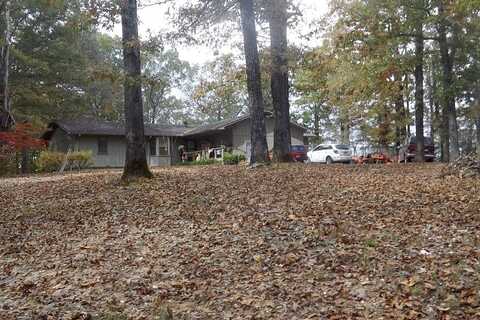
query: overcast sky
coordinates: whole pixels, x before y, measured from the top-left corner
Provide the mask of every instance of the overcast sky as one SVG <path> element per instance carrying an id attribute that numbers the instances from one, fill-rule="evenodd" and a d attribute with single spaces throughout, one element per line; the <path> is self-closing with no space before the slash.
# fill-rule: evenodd
<path id="1" fill-rule="evenodd" d="M 310 24 L 328 11 L 328 0 L 297 0 L 301 7 L 302 13 L 304 17 L 304 22 L 299 25 L 295 30 L 289 30 L 289 41 L 294 42 L 299 45 L 311 45 L 315 43 L 307 43 L 299 36 L 304 33 L 308 32 Z M 142 37 L 147 37 L 149 32 L 153 33 L 157 33 L 162 30 L 167 30 L 171 27 L 167 23 L 168 19 L 164 6 L 154 6 L 145 8 L 139 10 L 140 28 L 140 33 Z M 181 58 L 192 63 L 203 63 L 214 59 L 213 49 L 205 47 L 181 47 L 179 50 Z M 226 45 L 219 51 L 222 53 L 235 52 L 230 45 Z M 115 27 L 115 33 L 121 35 L 120 26 Z M 239 35 L 232 35 L 235 37 Z"/>

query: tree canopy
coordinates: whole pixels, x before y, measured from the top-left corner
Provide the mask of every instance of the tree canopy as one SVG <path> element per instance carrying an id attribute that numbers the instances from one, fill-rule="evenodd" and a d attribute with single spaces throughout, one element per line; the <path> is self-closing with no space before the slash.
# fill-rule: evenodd
<path id="1" fill-rule="evenodd" d="M 317 138 L 311 141 L 335 141 L 395 152 L 407 135 L 422 131 L 426 137 L 433 136 L 444 161 L 474 150 L 478 144 L 479 106 L 479 1 L 412 0 L 392 1 L 367 0 L 331 1 L 329 13 L 299 32 L 308 36 L 308 45 L 302 44 L 302 40 L 288 43 L 288 71 L 290 90 L 291 117 L 310 128 Z M 3 2 L 2 17 L 8 8 L 9 77 L 8 82 L 8 105 L 15 119 L 43 124 L 53 119 L 88 115 L 111 120 L 124 121 L 123 102 L 124 79 L 121 39 L 111 28 L 119 22 L 121 1 L 46 1 L 20 0 Z M 165 1 L 139 1 L 140 8 L 162 8 L 168 13 L 170 29 L 160 34 L 142 34 L 140 41 L 142 56 L 142 93 L 146 122 L 178 124 L 207 122 L 225 119 L 248 112 L 248 86 L 243 59 L 239 1 Z M 265 110 L 276 110 L 270 75 L 273 66 L 278 65 L 279 56 L 267 40 L 278 27 L 271 25 L 272 1 L 253 1 L 258 36 L 262 94 Z M 182 56 L 182 49 L 192 45 L 209 45 L 213 55 L 209 61 L 199 64 Z M 288 30 L 294 32 L 303 13 L 300 0 L 286 1 Z M 7 44 L 5 36 L 6 20 L 2 18 L 2 48 Z M 423 56 L 415 45 L 423 47 Z M 423 80 L 417 77 L 423 71 Z"/>

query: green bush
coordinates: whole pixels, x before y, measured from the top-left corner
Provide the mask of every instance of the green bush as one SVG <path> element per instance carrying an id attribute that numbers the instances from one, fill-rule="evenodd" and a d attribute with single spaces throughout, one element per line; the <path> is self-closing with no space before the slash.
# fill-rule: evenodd
<path id="1" fill-rule="evenodd" d="M 51 172 L 58 171 L 61 167 L 63 163 L 65 158 L 65 154 L 64 153 L 56 152 L 45 151 L 41 152 L 37 160 L 36 161 L 36 166 L 40 172 Z"/>
<path id="2" fill-rule="evenodd" d="M 71 167 L 80 169 L 84 169 L 89 167 L 93 165 L 92 158 L 92 151 L 88 150 L 83 150 L 85 151 L 80 151 L 71 153 L 69 156 L 69 163 Z"/>
<path id="3" fill-rule="evenodd" d="M 201 159 L 203 160 L 194 161 L 194 165 L 207 165 L 218 164 L 218 161 L 217 161 L 213 159 Z"/>
<path id="4" fill-rule="evenodd" d="M 204 165 L 209 165 L 218 164 L 219 162 L 215 160 L 211 159 L 204 159 L 200 160 L 192 161 L 181 162 L 177 164 L 180 166 L 187 166 Z"/>
<path id="5" fill-rule="evenodd" d="M 245 161 L 245 156 L 240 154 L 233 154 L 225 151 L 223 159 L 225 165 L 235 165 L 240 163 L 241 161 Z"/>
<path id="6" fill-rule="evenodd" d="M 34 163 L 40 172 L 52 172 L 60 170 L 65 160 L 66 155 L 65 153 L 46 151 L 42 151 Z M 73 152 L 68 155 L 67 161 L 66 170 L 71 169 L 83 169 L 87 168 L 92 165 L 92 151 L 79 151 L 77 152 Z"/>

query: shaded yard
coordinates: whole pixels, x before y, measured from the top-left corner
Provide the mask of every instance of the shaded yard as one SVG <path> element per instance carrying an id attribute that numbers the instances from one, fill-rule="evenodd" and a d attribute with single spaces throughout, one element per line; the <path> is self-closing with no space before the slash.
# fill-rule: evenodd
<path id="1" fill-rule="evenodd" d="M 124 315 L 132 319 L 153 319 L 164 306 L 170 306 L 179 319 L 480 319 L 480 179 L 437 178 L 439 165 L 348 166 L 319 166 L 287 165 L 250 171 L 240 167 L 203 167 L 169 168 L 156 171 L 154 180 L 127 186 L 119 184 L 119 171 L 29 180 L 0 180 L 0 319 L 106 319 L 108 315 Z"/>

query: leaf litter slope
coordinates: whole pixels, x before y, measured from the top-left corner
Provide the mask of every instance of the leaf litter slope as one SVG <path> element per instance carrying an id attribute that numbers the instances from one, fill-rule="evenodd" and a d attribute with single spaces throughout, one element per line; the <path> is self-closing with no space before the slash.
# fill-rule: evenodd
<path id="1" fill-rule="evenodd" d="M 161 306 L 170 305 L 178 319 L 364 319 L 471 319 L 480 318 L 480 184 L 479 179 L 437 178 L 440 168 L 436 166 L 306 166 L 289 165 L 255 170 L 233 167 L 172 168 L 157 171 L 155 179 L 128 186 L 119 184 L 119 172 L 67 176 L 62 180 L 33 181 L 29 183 L 9 184 L 0 190 L 0 318 L 29 319 L 39 316 L 63 319 L 74 318 L 79 312 L 94 315 L 117 312 L 134 319 L 151 319 Z"/>

